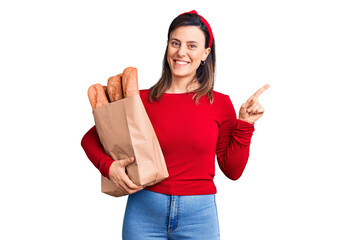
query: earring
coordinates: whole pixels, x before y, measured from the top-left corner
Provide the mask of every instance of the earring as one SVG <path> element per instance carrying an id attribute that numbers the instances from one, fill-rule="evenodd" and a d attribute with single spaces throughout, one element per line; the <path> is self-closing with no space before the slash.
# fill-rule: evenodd
<path id="1" fill-rule="evenodd" d="M 205 61 L 202 61 L 202 59 L 200 64 L 202 65 L 205 65 Z"/>

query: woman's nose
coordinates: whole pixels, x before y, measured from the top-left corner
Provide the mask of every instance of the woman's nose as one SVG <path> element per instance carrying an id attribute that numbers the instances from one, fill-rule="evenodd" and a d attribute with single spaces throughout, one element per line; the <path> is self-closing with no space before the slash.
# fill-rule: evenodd
<path id="1" fill-rule="evenodd" d="M 179 57 L 183 57 L 186 56 L 186 49 L 187 51 L 186 46 L 182 45 L 181 45 L 178 50 L 177 55 L 178 53 Z"/>

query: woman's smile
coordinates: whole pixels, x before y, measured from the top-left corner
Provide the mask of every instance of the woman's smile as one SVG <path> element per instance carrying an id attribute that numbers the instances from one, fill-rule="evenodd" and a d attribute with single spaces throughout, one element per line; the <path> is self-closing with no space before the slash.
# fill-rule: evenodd
<path id="1" fill-rule="evenodd" d="M 177 67 L 184 67 L 188 66 L 190 62 L 181 60 L 174 60 L 176 68 Z"/>

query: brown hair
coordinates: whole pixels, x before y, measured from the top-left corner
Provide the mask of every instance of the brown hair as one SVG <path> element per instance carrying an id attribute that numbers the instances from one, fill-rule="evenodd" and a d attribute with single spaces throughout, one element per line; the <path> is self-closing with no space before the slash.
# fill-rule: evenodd
<path id="1" fill-rule="evenodd" d="M 202 96 L 206 95 L 211 105 L 213 102 L 213 89 L 214 83 L 215 61 L 215 42 L 213 37 L 213 42 L 211 48 L 211 50 L 204 64 L 199 66 L 196 72 L 196 77 L 188 83 L 186 87 L 198 80 L 200 87 L 192 91 L 195 93 L 192 99 L 196 97 L 196 105 Z M 171 84 L 171 71 L 167 59 L 168 45 L 165 52 L 163 61 L 162 74 L 158 82 L 150 88 L 148 98 L 151 103 L 155 100 L 159 100 L 170 86 Z M 205 38 L 205 48 L 208 48 L 209 40 L 209 34 L 208 30 L 206 26 L 202 21 L 199 15 L 191 13 L 185 13 L 175 18 L 170 25 L 168 32 L 168 41 L 171 33 L 176 29 L 181 26 L 197 26 L 204 32 Z"/>

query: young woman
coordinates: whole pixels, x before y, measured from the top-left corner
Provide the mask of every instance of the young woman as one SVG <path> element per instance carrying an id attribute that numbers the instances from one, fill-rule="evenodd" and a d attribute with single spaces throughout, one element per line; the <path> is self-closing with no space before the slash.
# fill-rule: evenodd
<path id="1" fill-rule="evenodd" d="M 82 146 L 92 163 L 123 192 L 129 194 L 124 218 L 122 235 L 124 240 L 171 239 L 219 239 L 219 228 L 215 196 L 216 190 L 213 180 L 215 173 L 215 154 L 221 170 L 228 178 L 235 180 L 240 177 L 246 165 L 248 159 L 251 139 L 254 129 L 254 122 L 263 115 L 264 110 L 257 98 L 269 85 L 262 87 L 241 106 L 238 120 L 229 96 L 213 90 L 214 83 L 215 57 L 215 43 L 210 26 L 206 20 L 194 11 L 178 15 L 169 26 L 168 41 L 163 61 L 163 69 L 161 79 L 149 89 L 140 90 L 140 95 L 148 115 L 154 128 L 164 156 L 169 174 L 168 178 L 158 184 L 144 188 L 136 185 L 126 176 L 125 167 L 132 162 L 132 158 L 116 161 L 112 160 L 104 151 L 97 134 L 95 126 L 86 133 L 82 140 Z"/>

